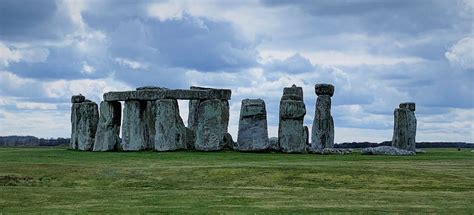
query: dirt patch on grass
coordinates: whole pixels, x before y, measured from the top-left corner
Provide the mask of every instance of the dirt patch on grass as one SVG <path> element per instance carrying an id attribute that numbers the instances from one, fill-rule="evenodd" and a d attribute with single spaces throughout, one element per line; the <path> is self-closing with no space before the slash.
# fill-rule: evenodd
<path id="1" fill-rule="evenodd" d="M 4 176 L 0 176 L 0 186 L 41 186 L 49 183 L 53 181 L 54 180 L 53 178 L 45 177 L 34 177 L 26 176 L 10 175 L 6 175 Z"/>

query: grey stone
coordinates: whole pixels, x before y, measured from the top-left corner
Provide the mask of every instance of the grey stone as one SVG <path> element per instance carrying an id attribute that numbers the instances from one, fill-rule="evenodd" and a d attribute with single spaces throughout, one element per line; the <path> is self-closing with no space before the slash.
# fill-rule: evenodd
<path id="1" fill-rule="evenodd" d="M 236 150 L 243 151 L 266 151 L 269 147 L 267 124 L 267 120 L 265 102 L 261 99 L 243 99 L 241 105 L 239 125 L 238 134 L 237 145 Z"/>
<path id="2" fill-rule="evenodd" d="M 417 121 L 414 112 L 409 109 L 401 108 L 396 108 L 394 112 L 394 129 L 392 142 L 392 146 L 401 149 L 412 151 L 414 152 L 416 147 L 416 139 L 415 141 L 416 133 L 416 127 Z"/>
<path id="3" fill-rule="evenodd" d="M 344 155 L 353 153 L 353 150 L 351 149 L 332 148 L 324 148 L 319 151 L 315 152 L 314 153 L 326 155 L 327 154 L 331 154 Z"/>
<path id="4" fill-rule="evenodd" d="M 100 113 L 98 125 L 94 144 L 93 151 L 110 151 L 119 149 L 121 141 L 119 135 L 120 135 L 121 117 L 121 102 L 106 102 L 104 101 L 100 103 Z"/>
<path id="5" fill-rule="evenodd" d="M 197 124 L 195 132 L 195 149 L 201 151 L 213 151 L 222 150 L 225 144 L 224 140 L 224 136 L 227 132 L 228 125 L 229 119 L 229 105 L 227 101 L 223 100 L 213 99 L 209 99 L 211 100 L 206 100 L 199 103 L 198 111 Z"/>
<path id="6" fill-rule="evenodd" d="M 315 115 L 313 123 L 312 132 L 312 139 L 311 144 L 309 150 L 313 152 L 319 151 L 325 148 L 333 148 L 334 144 L 334 125 L 333 118 L 331 114 L 331 96 L 324 93 L 320 93 L 317 98 L 315 111 Z M 333 88 L 327 87 L 333 85 L 320 85 L 318 89 L 324 92 L 327 92 L 327 89 L 331 89 L 329 94 L 333 94 Z"/>
<path id="7" fill-rule="evenodd" d="M 147 127 L 148 127 L 146 117 L 146 101 L 127 100 L 124 104 L 123 116 L 122 131 L 122 139 L 121 146 L 122 150 L 127 151 L 138 151 L 147 149 L 150 141 L 148 132 Z"/>
<path id="8" fill-rule="evenodd" d="M 149 101 L 161 99 L 186 99 L 190 100 L 195 99 L 212 99 L 229 100 L 231 97 L 231 91 L 227 89 L 198 90 L 193 90 L 173 89 L 175 90 L 161 89 L 154 88 L 150 90 L 125 91 L 115 92 L 109 92 L 104 94 L 104 101 L 115 101 L 138 100 L 147 100 Z"/>
<path id="9" fill-rule="evenodd" d="M 333 85 L 329 84 L 316 84 L 315 87 L 315 91 L 316 95 L 320 96 L 321 95 L 329 95 L 331 97 L 333 96 L 335 89 Z"/>
<path id="10" fill-rule="evenodd" d="M 77 95 L 73 95 L 71 98 L 71 103 L 81 103 L 85 101 L 85 96 L 84 96 L 81 94 Z"/>
<path id="11" fill-rule="evenodd" d="M 186 128 L 179 114 L 179 109 L 177 100 L 173 99 L 162 99 L 156 101 L 157 107 L 156 117 L 155 128 L 156 133 L 154 138 L 154 150 L 159 151 L 172 151 L 182 149 L 186 149 L 186 143 L 187 134 Z"/>
<path id="12" fill-rule="evenodd" d="M 92 150 L 94 143 L 95 135 L 97 130 L 98 120 L 99 118 L 98 107 L 96 103 L 86 101 L 81 103 L 73 103 L 71 115 L 71 122 L 72 126 L 71 141 L 70 139 L 72 149 L 78 149 L 84 151 L 88 151 Z"/>
<path id="13" fill-rule="evenodd" d="M 145 125 L 145 135 L 147 135 L 147 144 L 146 148 L 149 149 L 154 149 L 155 145 L 155 135 L 156 133 L 155 128 L 155 124 L 157 117 L 157 100 L 153 101 L 145 101 L 146 103 L 145 111 L 144 115 Z"/>
<path id="14" fill-rule="evenodd" d="M 303 91 L 301 87 L 297 87 L 296 85 L 292 85 L 292 87 L 288 87 L 284 88 L 282 97 L 280 102 L 279 115 L 278 145 L 278 147 L 281 151 L 289 153 L 305 153 L 308 145 L 308 136 L 307 127 L 303 126 L 304 118 L 306 111 L 305 105 L 303 101 Z"/>
<path id="15" fill-rule="evenodd" d="M 392 156 L 403 155 L 415 155 L 417 154 L 413 151 L 404 150 L 396 148 L 397 147 L 387 146 L 380 146 L 378 147 L 371 147 L 362 149 L 361 154 L 366 155 L 388 155 Z"/>
<path id="16" fill-rule="evenodd" d="M 411 111 L 415 111 L 416 107 L 416 104 L 412 102 L 404 102 L 406 103 L 401 103 L 399 104 L 399 108 L 409 109 Z"/>
<path id="17" fill-rule="evenodd" d="M 279 137 L 270 137 L 269 140 L 269 149 L 272 151 L 281 151 L 281 149 L 279 145 L 278 138 Z"/>
<path id="18" fill-rule="evenodd" d="M 234 142 L 232 137 L 230 133 L 226 133 L 224 136 L 224 147 L 225 149 L 234 150 L 236 147 L 236 143 Z"/>
<path id="19" fill-rule="evenodd" d="M 137 91 L 144 90 L 168 90 L 168 88 L 153 86 L 142 86 L 144 87 L 140 87 L 136 88 Z"/>

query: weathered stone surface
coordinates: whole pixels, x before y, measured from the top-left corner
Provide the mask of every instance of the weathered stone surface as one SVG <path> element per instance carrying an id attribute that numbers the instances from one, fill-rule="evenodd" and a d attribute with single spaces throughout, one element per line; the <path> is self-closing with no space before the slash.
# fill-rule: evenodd
<path id="1" fill-rule="evenodd" d="M 243 151 L 263 151 L 269 149 L 266 111 L 265 102 L 261 99 L 243 99 L 241 105 L 239 125 L 237 144 L 236 150 Z"/>
<path id="2" fill-rule="evenodd" d="M 115 101 L 138 100 L 149 100 L 147 101 L 162 99 L 212 99 L 229 100 L 231 97 L 231 91 L 227 89 L 198 90 L 190 90 L 176 89 L 172 90 L 162 89 L 153 89 L 151 90 L 123 91 L 117 92 L 109 92 L 104 94 L 104 101 Z"/>
<path id="3" fill-rule="evenodd" d="M 100 103 L 100 113 L 98 125 L 94 143 L 93 151 L 110 151 L 119 149 L 121 141 L 119 135 L 120 135 L 121 115 L 121 102 L 104 102 L 104 101 Z"/>
<path id="4" fill-rule="evenodd" d="M 230 133 L 226 133 L 224 136 L 224 147 L 225 149 L 234 150 L 236 147 L 236 143 L 234 142 L 232 137 Z"/>
<path id="5" fill-rule="evenodd" d="M 270 137 L 269 140 L 269 149 L 272 151 L 281 151 L 281 149 L 279 145 L 278 138 L 279 137 Z"/>
<path id="6" fill-rule="evenodd" d="M 203 100 L 190 100 L 189 102 L 189 106 L 188 123 L 188 128 L 189 128 L 194 131 L 197 129 L 198 113 L 199 106 L 200 104 Z"/>
<path id="7" fill-rule="evenodd" d="M 142 90 L 168 90 L 168 88 L 153 86 L 142 86 L 144 87 L 140 87 L 136 88 L 137 91 Z"/>
<path id="8" fill-rule="evenodd" d="M 224 136 L 227 132 L 228 125 L 229 119 L 229 105 L 227 101 L 223 100 L 212 99 L 210 100 L 206 100 L 199 103 L 198 111 L 197 126 L 195 132 L 195 149 L 201 151 L 213 151 L 222 150 L 224 147 Z"/>
<path id="9" fill-rule="evenodd" d="M 317 152 L 324 148 L 333 148 L 334 142 L 334 124 L 333 119 L 331 115 L 331 99 L 330 95 L 321 94 L 318 97 L 316 102 L 315 115 L 312 128 L 312 139 L 311 144 L 309 150 L 313 152 Z"/>
<path id="10" fill-rule="evenodd" d="M 415 111 L 416 107 L 416 104 L 412 102 L 404 102 L 406 103 L 401 103 L 399 104 L 399 108 L 408 109 L 411 111 Z"/>
<path id="11" fill-rule="evenodd" d="M 156 101 L 157 107 L 155 127 L 156 135 L 155 133 L 154 149 L 157 151 L 172 151 L 180 149 L 185 149 L 187 148 L 186 144 L 187 132 L 186 128 L 179 114 L 179 109 L 177 100 L 173 99 L 162 99 Z"/>
<path id="12" fill-rule="evenodd" d="M 333 96 L 334 92 L 335 89 L 333 85 L 329 84 L 316 84 L 315 87 L 315 91 L 316 95 L 320 96 L 321 95 L 329 95 L 331 97 Z"/>
<path id="13" fill-rule="evenodd" d="M 417 121 L 414 112 L 409 109 L 401 108 L 396 108 L 394 112 L 394 129 L 392 142 L 392 146 L 401 149 L 412 151 L 414 152 L 416 147 L 416 139 L 415 141 L 416 133 L 416 127 Z"/>
<path id="14" fill-rule="evenodd" d="M 91 102 L 86 102 L 88 101 L 80 103 L 73 103 L 71 117 L 72 130 L 71 139 L 71 148 L 85 151 L 89 151 L 93 149 L 95 135 L 96 133 L 99 116 L 97 103 Z"/>
<path id="15" fill-rule="evenodd" d="M 417 154 L 413 151 L 404 150 L 396 148 L 397 147 L 387 146 L 380 146 L 378 147 L 371 147 L 362 149 L 361 154 L 366 155 L 389 155 L 393 156 L 400 155 L 415 155 Z"/>
<path id="16" fill-rule="evenodd" d="M 282 97 L 280 103 L 279 118 L 278 143 L 278 147 L 281 151 L 289 153 L 305 153 L 308 146 L 308 136 L 307 129 L 303 125 L 304 117 L 306 113 L 305 105 L 303 101 L 303 92 L 302 88 L 295 85 L 291 87 L 284 88 Z"/>
<path id="17" fill-rule="evenodd" d="M 71 103 L 81 103 L 85 101 L 85 96 L 84 96 L 81 94 L 77 95 L 73 95 L 71 98 Z"/>
<path id="18" fill-rule="evenodd" d="M 121 146 L 122 150 L 127 151 L 135 151 L 144 150 L 148 148 L 149 142 L 149 134 L 147 130 L 147 120 L 145 119 L 146 105 L 146 101 L 127 100 L 124 104 L 123 116 L 122 131 L 122 139 Z"/>
<path id="19" fill-rule="evenodd" d="M 145 114 L 144 112 L 145 126 L 146 124 L 145 131 L 145 135 L 147 135 L 147 144 L 146 148 L 149 149 L 154 149 L 155 143 L 155 135 L 156 133 L 155 128 L 155 124 L 157 116 L 157 100 L 154 101 L 146 101 Z"/>
<path id="20" fill-rule="evenodd" d="M 326 155 L 327 154 L 333 154 L 344 155 L 353 153 L 353 151 L 352 149 L 348 149 L 332 148 L 324 148 L 319 151 L 315 152 L 314 153 Z"/>

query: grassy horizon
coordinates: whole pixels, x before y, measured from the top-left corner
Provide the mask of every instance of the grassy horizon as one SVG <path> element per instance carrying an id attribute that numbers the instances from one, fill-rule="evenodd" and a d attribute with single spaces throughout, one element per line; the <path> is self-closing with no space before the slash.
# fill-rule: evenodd
<path id="1" fill-rule="evenodd" d="M 76 213 L 125 212 L 214 213 L 309 213 L 329 211 L 340 212 L 449 212 L 470 213 L 474 212 L 474 153 L 466 149 L 459 152 L 455 149 L 427 149 L 427 153 L 414 156 L 366 156 L 358 154 L 346 155 L 324 155 L 269 153 L 210 152 L 83 152 L 54 148 L 0 148 L 0 213 L 19 212 L 72 212 Z"/>

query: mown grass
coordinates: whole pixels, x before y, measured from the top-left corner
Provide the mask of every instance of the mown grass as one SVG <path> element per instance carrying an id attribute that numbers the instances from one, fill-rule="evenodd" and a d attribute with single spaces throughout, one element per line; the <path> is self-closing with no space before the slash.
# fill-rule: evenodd
<path id="1" fill-rule="evenodd" d="M 403 157 L 367 156 L 356 154 L 340 156 L 335 155 L 217 152 L 213 153 L 195 152 L 171 152 L 167 153 L 145 152 L 123 153 L 111 152 L 99 153 L 72 151 L 61 148 L 0 148 L 0 213 L 19 212 L 44 212 L 48 213 L 65 212 L 83 213 L 152 212 L 188 213 L 310 213 L 327 211 L 340 212 L 409 212 L 474 213 L 474 154 L 467 149 L 459 152 L 454 149 L 433 149 L 424 154 Z"/>

